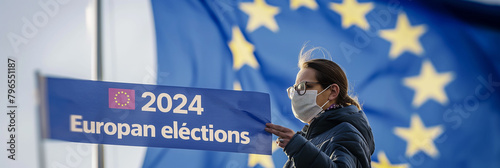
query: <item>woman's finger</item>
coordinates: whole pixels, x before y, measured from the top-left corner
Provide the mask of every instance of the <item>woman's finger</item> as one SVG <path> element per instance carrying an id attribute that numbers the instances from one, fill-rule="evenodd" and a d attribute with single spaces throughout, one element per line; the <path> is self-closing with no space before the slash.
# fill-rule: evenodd
<path id="1" fill-rule="evenodd" d="M 269 123 L 265 125 L 268 127 L 274 129 L 281 132 L 288 133 L 292 133 L 293 135 L 294 131 L 288 128 L 278 125 L 272 124 L 273 123 Z"/>
<path id="2" fill-rule="evenodd" d="M 275 129 L 282 132 L 292 132 L 294 131 L 290 129 L 279 125 L 275 125 L 273 124 Z"/>
<path id="3" fill-rule="evenodd" d="M 275 129 L 266 127 L 265 130 L 266 131 L 271 133 L 279 137 L 283 137 L 287 134 L 283 134 L 285 133 L 279 131 Z"/>
<path id="4" fill-rule="evenodd" d="M 274 134 L 281 137 L 285 137 L 289 139 L 296 133 L 292 130 L 285 127 L 275 127 L 273 132 L 279 132 L 276 134 Z M 271 127 L 270 129 L 272 129 Z"/>

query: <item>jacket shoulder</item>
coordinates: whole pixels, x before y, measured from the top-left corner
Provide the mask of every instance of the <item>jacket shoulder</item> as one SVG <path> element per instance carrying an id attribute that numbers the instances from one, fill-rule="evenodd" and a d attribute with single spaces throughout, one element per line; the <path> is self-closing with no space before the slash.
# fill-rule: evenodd
<path id="1" fill-rule="evenodd" d="M 347 122 L 343 122 L 323 133 L 314 138 L 316 141 L 320 141 L 323 142 L 328 140 L 333 142 L 338 141 L 357 141 L 364 142 L 363 137 L 359 130 L 358 130 L 351 124 Z"/>
<path id="2" fill-rule="evenodd" d="M 335 158 L 336 152 L 340 150 L 345 153 L 350 155 L 360 162 L 363 167 L 370 164 L 371 160 L 370 148 L 368 144 L 362 134 L 351 124 L 347 122 L 343 122 L 322 134 L 317 137 L 318 139 L 313 140 L 319 140 L 313 143 L 328 155 L 333 158 Z"/>

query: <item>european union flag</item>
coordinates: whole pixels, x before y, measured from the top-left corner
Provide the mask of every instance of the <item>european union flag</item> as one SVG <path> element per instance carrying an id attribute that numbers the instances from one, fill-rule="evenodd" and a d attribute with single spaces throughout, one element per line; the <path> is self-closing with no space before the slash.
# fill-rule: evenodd
<path id="1" fill-rule="evenodd" d="M 298 131 L 304 125 L 292 115 L 290 101 L 286 94 L 286 88 L 294 84 L 297 69 L 298 54 L 303 46 L 322 46 L 327 52 L 314 53 L 318 57 L 331 59 L 341 65 L 348 75 L 352 92 L 361 102 L 372 127 L 376 143 L 376 150 L 372 158 L 372 166 L 377 168 L 386 167 L 500 167 L 500 114 L 498 104 L 500 100 L 500 33 L 498 25 L 500 8 L 471 2 L 393 0 L 389 1 L 375 0 L 292 0 L 288 1 L 268 0 L 220 0 L 172 1 L 152 0 L 157 42 L 158 66 L 158 84 L 255 91 L 270 93 L 272 108 L 272 122 Z M 287 158 L 279 148 L 273 147 L 273 156 L 203 151 L 149 148 L 144 161 L 143 167 L 281 167 Z"/>

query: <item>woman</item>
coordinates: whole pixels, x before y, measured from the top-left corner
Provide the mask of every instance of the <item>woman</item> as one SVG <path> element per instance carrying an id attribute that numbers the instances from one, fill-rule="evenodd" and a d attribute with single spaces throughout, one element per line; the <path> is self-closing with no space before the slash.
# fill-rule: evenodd
<path id="1" fill-rule="evenodd" d="M 296 84 L 288 89 L 288 95 L 292 102 L 292 110 L 296 118 L 305 123 L 309 123 L 302 130 L 296 133 L 291 129 L 278 125 L 267 123 L 265 130 L 279 137 L 276 142 L 283 150 L 289 159 L 283 167 L 312 167 L 316 168 L 331 167 L 370 167 L 371 157 L 375 147 L 372 133 L 367 119 L 358 102 L 348 95 L 348 82 L 345 74 L 341 68 L 335 63 L 329 60 L 323 59 L 313 59 L 304 62 L 300 60 L 299 64 L 300 70 L 297 75 L 296 80 Z"/>

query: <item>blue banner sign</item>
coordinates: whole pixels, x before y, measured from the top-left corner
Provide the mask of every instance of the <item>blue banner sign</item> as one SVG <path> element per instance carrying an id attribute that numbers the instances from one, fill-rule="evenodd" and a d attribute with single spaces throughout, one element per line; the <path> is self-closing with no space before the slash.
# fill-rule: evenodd
<path id="1" fill-rule="evenodd" d="M 264 131 L 265 123 L 271 122 L 270 109 L 270 100 L 268 94 L 255 92 L 163 86 L 93 81 L 55 78 L 46 78 L 42 79 L 43 96 L 42 113 L 43 133 L 46 138 L 77 142 L 123 145 L 174 148 L 264 154 L 271 155 L 272 135 Z"/>

